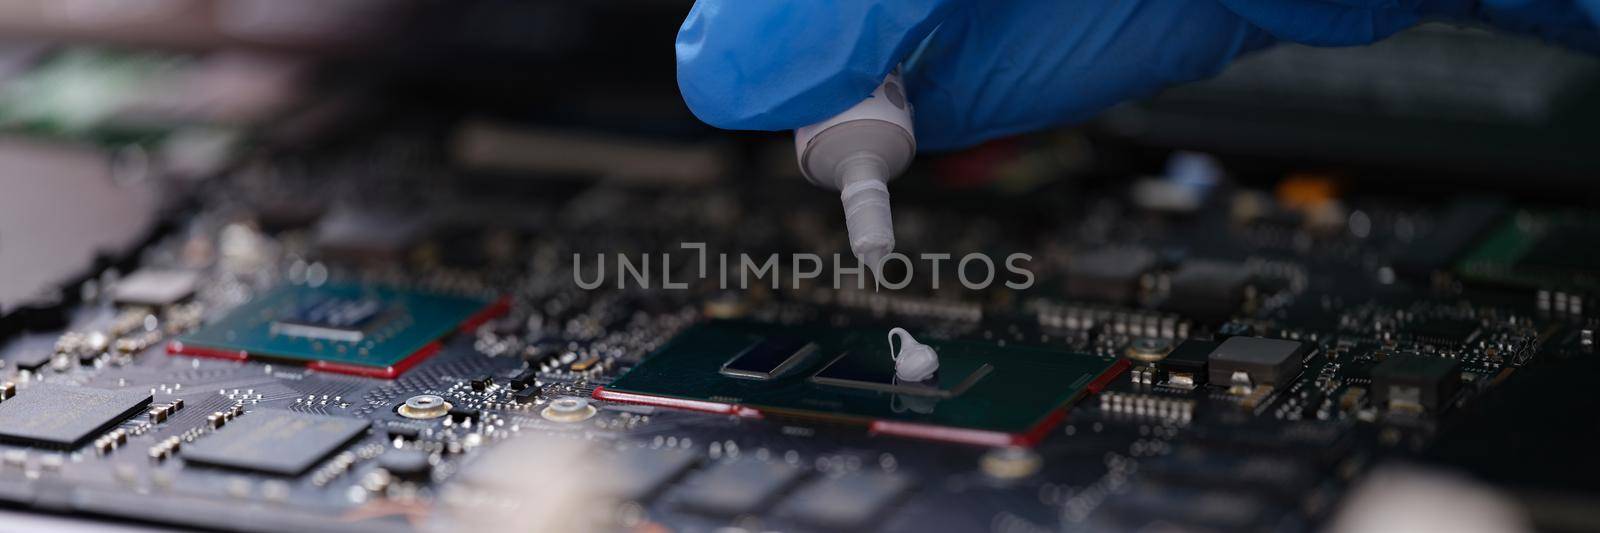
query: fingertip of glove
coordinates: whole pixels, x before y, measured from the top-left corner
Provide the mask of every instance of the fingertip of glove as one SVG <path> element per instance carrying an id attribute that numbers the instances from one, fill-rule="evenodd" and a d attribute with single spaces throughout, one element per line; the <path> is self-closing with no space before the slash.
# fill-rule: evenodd
<path id="1" fill-rule="evenodd" d="M 678 85 L 685 104 L 694 116 L 706 124 L 723 129 L 761 129 L 756 113 L 735 104 L 735 99 L 729 97 L 727 84 L 704 79 L 691 71 L 685 71 L 684 65 L 680 62 L 678 72 Z"/>
<path id="2" fill-rule="evenodd" d="M 678 88 L 695 117 L 718 128 L 748 130 L 790 130 L 824 120 L 865 99 L 918 40 L 948 11 L 948 1 L 905 0 L 824 6 L 813 2 L 734 0 L 699 0 L 682 26 L 676 40 Z"/>

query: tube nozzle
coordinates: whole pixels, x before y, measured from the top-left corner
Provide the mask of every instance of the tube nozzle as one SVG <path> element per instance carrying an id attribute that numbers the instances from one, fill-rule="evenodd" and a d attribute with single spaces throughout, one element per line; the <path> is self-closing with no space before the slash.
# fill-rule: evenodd
<path id="1" fill-rule="evenodd" d="M 850 109 L 823 122 L 796 130 L 797 155 L 803 173 L 812 183 L 839 190 L 844 210 L 851 251 L 863 265 L 872 271 L 875 281 L 881 279 L 881 267 L 885 258 L 895 250 L 895 242 L 887 182 L 905 170 L 915 154 L 915 139 L 912 133 L 911 112 L 897 74 L 892 74 L 868 98 Z"/>

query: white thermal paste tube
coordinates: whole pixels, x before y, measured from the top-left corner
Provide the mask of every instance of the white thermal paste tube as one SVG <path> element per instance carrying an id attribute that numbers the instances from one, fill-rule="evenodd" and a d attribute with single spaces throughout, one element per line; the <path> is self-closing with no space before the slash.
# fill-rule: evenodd
<path id="1" fill-rule="evenodd" d="M 899 76 L 895 71 L 869 97 L 849 109 L 825 121 L 796 130 L 796 148 L 800 168 L 807 179 L 816 185 L 840 191 L 851 249 L 861 263 L 872 270 L 876 280 L 882 260 L 894 250 L 895 243 L 887 182 L 906 170 L 915 154 L 916 146 L 912 122 L 912 111 Z"/>

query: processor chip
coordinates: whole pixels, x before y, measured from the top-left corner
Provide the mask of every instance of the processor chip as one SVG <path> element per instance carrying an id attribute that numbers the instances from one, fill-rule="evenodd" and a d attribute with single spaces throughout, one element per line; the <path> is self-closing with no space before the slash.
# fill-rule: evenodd
<path id="1" fill-rule="evenodd" d="M 864 425 L 873 433 L 996 446 L 1032 445 L 1064 417 L 1065 409 L 1091 391 L 1098 390 L 1130 365 L 1127 361 L 1048 348 L 961 341 L 928 341 L 940 356 L 937 376 L 923 383 L 897 382 L 884 330 L 794 326 L 718 319 L 689 329 L 615 381 L 593 392 L 596 399 L 746 416 L 784 416 Z M 789 352 L 789 346 L 813 346 L 816 354 L 776 377 L 757 379 L 727 374 L 725 364 L 751 348 L 754 339 L 783 339 L 775 353 Z"/>
<path id="2" fill-rule="evenodd" d="M 28 445 L 68 449 L 75 448 L 141 411 L 153 401 L 148 391 L 112 390 L 44 383 L 37 383 L 12 398 L 0 402 L 0 439 Z"/>
<path id="3" fill-rule="evenodd" d="M 296 337 L 313 338 L 347 342 L 360 342 L 365 336 L 364 328 L 387 307 L 375 298 L 362 298 L 352 299 L 329 296 L 307 300 L 291 315 L 273 323 L 272 331 L 277 334 Z"/>
<path id="4" fill-rule="evenodd" d="M 218 322 L 169 344 L 169 353 L 240 360 L 255 359 L 305 364 L 315 370 L 392 379 L 439 350 L 438 340 L 455 330 L 472 328 L 504 311 L 507 304 L 466 297 L 353 285 L 332 285 L 320 287 L 290 286 L 278 288 L 237 309 Z"/>
<path id="5" fill-rule="evenodd" d="M 260 410 L 245 414 L 222 428 L 218 432 L 184 448 L 182 454 L 186 462 L 287 476 L 300 475 L 366 432 L 370 422 L 364 420 L 277 410 Z"/>

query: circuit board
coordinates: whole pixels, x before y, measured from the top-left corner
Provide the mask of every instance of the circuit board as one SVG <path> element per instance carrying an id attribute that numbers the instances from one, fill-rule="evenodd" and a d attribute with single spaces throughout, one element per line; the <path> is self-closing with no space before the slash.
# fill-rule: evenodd
<path id="1" fill-rule="evenodd" d="M 952 256 L 942 264 L 918 260 L 885 269 L 903 288 L 875 285 L 823 258 L 815 272 L 796 255 L 847 253 L 835 197 L 795 179 L 673 186 L 551 181 L 532 187 L 502 175 L 440 179 L 449 165 L 390 163 L 381 174 L 264 156 L 196 191 L 164 231 L 120 265 L 73 288 L 83 301 L 61 304 L 62 322 L 16 328 L 0 354 L 0 504 L 94 519 L 229 531 L 673 530 L 900 531 L 1317 530 L 1334 523 L 1346 498 L 1388 463 L 1415 462 L 1584 492 L 1579 464 L 1500 470 L 1506 448 L 1483 450 L 1496 425 L 1593 406 L 1592 395 L 1549 397 L 1596 375 L 1590 295 L 1596 270 L 1591 239 L 1568 236 L 1593 224 L 1594 212 L 1478 201 L 1353 195 L 1307 200 L 1266 183 L 1220 183 L 1179 204 L 1142 201 L 1124 174 L 1087 189 L 1059 181 L 1018 194 L 896 189 L 898 250 Z M 940 355 L 938 373 L 918 383 L 897 379 L 887 332 L 902 327 Z M 780 257 L 765 275 L 741 266 L 741 255 Z M 971 254 L 992 258 L 992 284 L 972 289 L 983 276 Z M 915 172 L 895 185 L 933 180 Z"/>

